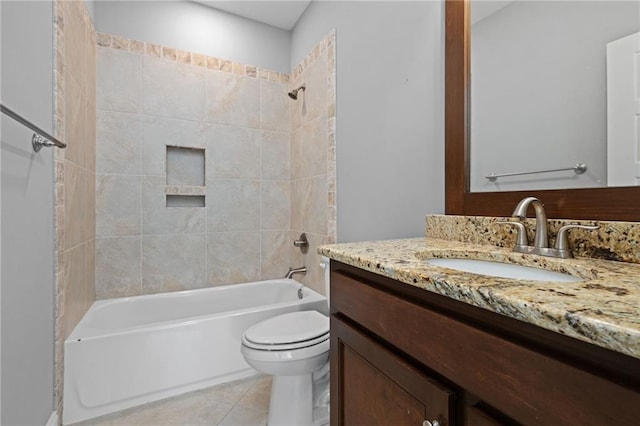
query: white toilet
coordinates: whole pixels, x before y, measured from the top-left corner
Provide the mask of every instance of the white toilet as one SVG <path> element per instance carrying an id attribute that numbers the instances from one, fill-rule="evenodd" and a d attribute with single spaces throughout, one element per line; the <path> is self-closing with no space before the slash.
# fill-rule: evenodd
<path id="1" fill-rule="evenodd" d="M 272 375 L 272 386 L 268 420 L 268 426 L 321 426 L 329 423 L 329 318 L 318 311 L 301 311 L 275 316 L 252 326 L 243 333 L 241 351 L 247 363 L 260 372 Z M 323 266 L 325 270 L 325 284 L 328 301 L 329 291 L 329 259 L 323 257 Z"/>

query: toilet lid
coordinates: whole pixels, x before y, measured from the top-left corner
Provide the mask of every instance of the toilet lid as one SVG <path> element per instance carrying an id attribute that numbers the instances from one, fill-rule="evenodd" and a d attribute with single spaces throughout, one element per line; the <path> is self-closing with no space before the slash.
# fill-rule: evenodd
<path id="1" fill-rule="evenodd" d="M 297 342 L 288 344 L 261 344 L 252 342 L 247 340 L 246 336 L 243 336 L 242 341 L 243 346 L 263 351 L 289 351 L 307 348 L 322 344 L 329 341 L 329 332 L 317 338 L 306 340 L 301 342 Z"/>
<path id="2" fill-rule="evenodd" d="M 289 313 L 270 318 L 255 325 L 246 330 L 244 337 L 246 341 L 262 345 L 281 345 L 297 343 L 311 340 L 315 340 L 329 333 L 329 318 L 316 311 L 302 311 L 298 312 Z"/>

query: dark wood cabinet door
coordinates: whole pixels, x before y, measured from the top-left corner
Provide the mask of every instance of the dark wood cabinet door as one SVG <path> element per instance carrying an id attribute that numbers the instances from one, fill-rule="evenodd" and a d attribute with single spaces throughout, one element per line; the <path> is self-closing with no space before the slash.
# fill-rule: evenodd
<path id="1" fill-rule="evenodd" d="M 484 411 L 476 407 L 471 406 L 467 406 L 465 409 L 465 417 L 464 426 L 503 426 L 509 424 L 515 424 L 511 423 L 502 422 Z"/>
<path id="2" fill-rule="evenodd" d="M 424 374 L 421 370 L 394 354 L 388 349 L 336 317 L 331 317 L 332 364 L 331 415 L 331 425 L 365 425 L 422 426 L 425 420 L 436 421 L 442 426 L 454 425 L 454 393 L 445 386 Z"/>

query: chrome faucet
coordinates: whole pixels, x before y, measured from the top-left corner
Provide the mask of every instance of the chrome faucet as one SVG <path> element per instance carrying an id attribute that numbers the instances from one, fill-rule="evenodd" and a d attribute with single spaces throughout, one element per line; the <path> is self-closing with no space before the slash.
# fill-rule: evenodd
<path id="1" fill-rule="evenodd" d="M 296 268 L 292 268 L 290 267 L 288 272 L 287 273 L 284 278 L 287 279 L 292 279 L 293 275 L 297 273 L 298 273 L 306 274 L 307 271 L 305 266 L 301 266 L 303 267 Z"/>
<path id="2" fill-rule="evenodd" d="M 515 226 L 518 230 L 516 243 L 513 249 L 514 252 L 533 254 L 544 256 L 562 258 L 569 258 L 573 257 L 569 248 L 567 234 L 570 229 L 577 228 L 592 230 L 598 229 L 600 226 L 590 226 L 574 224 L 566 225 L 560 228 L 557 235 L 555 248 L 548 248 L 548 235 L 547 219 L 543 204 L 540 200 L 534 197 L 526 197 L 520 201 L 513 212 L 512 216 L 525 221 L 529 206 L 533 205 L 536 217 L 536 225 L 534 241 L 534 245 L 530 247 L 525 225 L 521 222 L 513 222 L 503 221 L 497 223 Z"/>
<path id="3" fill-rule="evenodd" d="M 534 197 L 526 197 L 520 201 L 512 213 L 512 217 L 516 217 L 521 220 L 525 220 L 527 216 L 527 211 L 530 205 L 533 205 L 535 211 L 536 223 L 534 247 L 539 248 L 548 248 L 548 238 L 547 219 L 544 207 L 540 200 Z"/>

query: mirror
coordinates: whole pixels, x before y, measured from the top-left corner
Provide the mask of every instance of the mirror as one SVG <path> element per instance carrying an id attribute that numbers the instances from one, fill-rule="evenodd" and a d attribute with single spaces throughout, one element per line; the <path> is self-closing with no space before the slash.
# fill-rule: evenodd
<path id="1" fill-rule="evenodd" d="M 495 216 L 509 216 L 517 202 L 526 196 L 536 196 L 544 202 L 548 217 L 561 218 L 640 221 L 640 188 L 619 186 L 602 188 L 558 189 L 479 192 L 471 190 L 470 181 L 471 176 L 470 169 L 472 151 L 470 147 L 471 119 L 473 112 L 471 108 L 470 45 L 471 21 L 469 0 L 446 0 L 445 69 L 445 112 L 446 214 Z M 548 123 L 538 122 L 536 126 L 545 127 Z"/>
<path id="2" fill-rule="evenodd" d="M 471 0 L 471 165 L 471 192 L 528 189 L 554 189 L 636 185 L 640 182 L 639 161 L 634 151 L 636 107 L 633 98 L 635 81 L 631 72 L 634 68 L 634 54 L 640 45 L 639 38 L 640 3 L 632 1 L 597 0 L 587 1 Z"/>
<path id="3" fill-rule="evenodd" d="M 633 94 L 638 83 L 638 72 L 633 73 L 635 52 L 640 50 L 640 3 L 633 1 L 595 0 L 591 1 L 471 0 L 471 69 L 470 121 L 471 171 L 470 187 L 472 192 L 529 189 L 553 189 L 637 185 L 640 181 L 635 122 L 640 116 Z"/>

